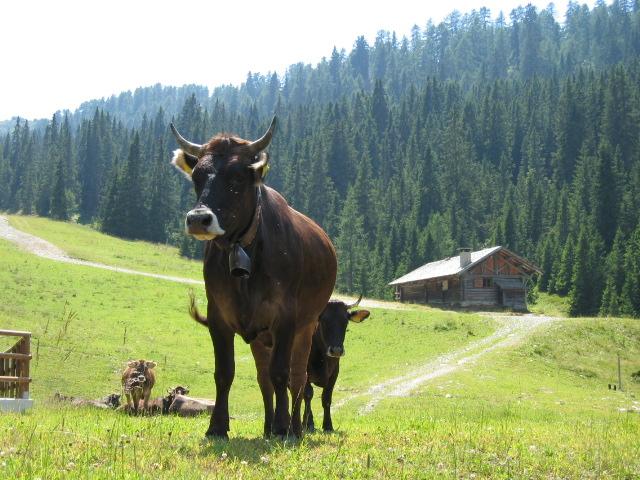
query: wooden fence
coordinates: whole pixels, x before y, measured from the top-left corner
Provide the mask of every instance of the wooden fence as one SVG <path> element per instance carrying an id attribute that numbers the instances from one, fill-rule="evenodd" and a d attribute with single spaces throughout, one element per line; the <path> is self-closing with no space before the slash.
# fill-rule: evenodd
<path id="1" fill-rule="evenodd" d="M 0 398 L 29 399 L 29 387 L 31 380 L 29 371 L 31 358 L 30 345 L 31 333 L 18 331 L 4 330 L 0 330 L 0 337 L 4 336 L 19 337 L 18 341 L 10 349 L 5 352 L 0 352 Z"/>

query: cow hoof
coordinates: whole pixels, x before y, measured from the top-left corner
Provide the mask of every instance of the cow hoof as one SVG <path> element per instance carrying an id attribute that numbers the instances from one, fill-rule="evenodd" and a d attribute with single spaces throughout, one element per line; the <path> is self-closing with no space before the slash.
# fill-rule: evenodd
<path id="1" fill-rule="evenodd" d="M 213 432 L 207 431 L 204 437 L 208 440 L 229 440 L 229 438 L 227 432 L 220 433 L 218 432 Z"/>
<path id="2" fill-rule="evenodd" d="M 334 433 L 335 429 L 334 431 L 333 427 L 328 427 L 330 428 L 323 428 L 323 432 L 326 433 Z"/>
<path id="3" fill-rule="evenodd" d="M 306 431 L 310 433 L 314 433 L 315 432 L 315 428 L 314 424 L 311 424 L 306 426 Z"/>

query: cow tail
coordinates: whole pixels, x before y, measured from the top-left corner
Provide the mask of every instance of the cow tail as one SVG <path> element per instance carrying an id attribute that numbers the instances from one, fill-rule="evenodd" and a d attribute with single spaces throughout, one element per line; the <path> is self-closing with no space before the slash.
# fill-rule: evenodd
<path id="1" fill-rule="evenodd" d="M 189 312 L 190 316 L 197 322 L 204 326 L 208 327 L 209 326 L 207 317 L 201 315 L 197 308 L 196 304 L 196 300 L 193 291 L 190 291 L 189 295 L 190 299 Z"/>

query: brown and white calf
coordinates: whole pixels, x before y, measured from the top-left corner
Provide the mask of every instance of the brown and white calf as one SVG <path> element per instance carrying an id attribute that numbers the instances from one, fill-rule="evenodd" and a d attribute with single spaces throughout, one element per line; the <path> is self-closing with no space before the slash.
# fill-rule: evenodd
<path id="1" fill-rule="evenodd" d="M 127 401 L 127 410 L 138 413 L 140 400 L 143 400 L 143 407 L 146 411 L 149 406 L 149 400 L 156 378 L 153 369 L 157 364 L 152 361 L 147 361 L 141 359 L 136 361 L 134 360 L 128 362 L 127 366 L 122 375 L 122 385 Z"/>

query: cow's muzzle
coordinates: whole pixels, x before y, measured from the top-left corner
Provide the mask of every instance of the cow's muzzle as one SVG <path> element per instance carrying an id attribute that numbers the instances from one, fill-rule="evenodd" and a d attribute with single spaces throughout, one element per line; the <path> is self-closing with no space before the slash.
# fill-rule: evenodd
<path id="1" fill-rule="evenodd" d="M 211 240 L 225 233 L 225 232 L 220 225 L 217 216 L 208 207 L 199 207 L 192 210 L 187 213 L 185 223 L 186 233 L 200 240 Z"/>
<path id="2" fill-rule="evenodd" d="M 341 346 L 329 346 L 327 350 L 327 356 L 337 358 L 344 356 L 345 352 L 344 348 Z"/>

